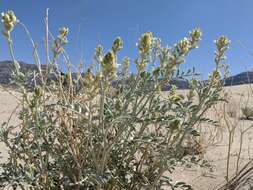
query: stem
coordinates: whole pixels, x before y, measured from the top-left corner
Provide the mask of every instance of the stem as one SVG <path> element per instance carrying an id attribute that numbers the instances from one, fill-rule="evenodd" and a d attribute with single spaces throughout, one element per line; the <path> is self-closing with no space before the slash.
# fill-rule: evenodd
<path id="1" fill-rule="evenodd" d="M 49 8 L 46 9 L 45 25 L 45 42 L 46 56 L 46 66 L 48 67 L 49 62 L 50 64 L 49 57 L 49 51 L 48 38 L 49 40 L 48 33 L 49 30 L 48 25 L 48 16 Z"/>
<path id="2" fill-rule="evenodd" d="M 236 175 L 238 175 L 239 166 L 240 158 L 242 150 L 243 138 L 243 133 L 241 133 L 240 136 L 240 144 L 238 156 L 236 166 Z"/>
<path id="3" fill-rule="evenodd" d="M 232 131 L 229 131 L 229 142 L 227 155 L 227 159 L 226 172 L 226 178 L 227 184 L 229 181 L 229 169 L 230 159 L 230 155 L 232 143 L 232 135 L 233 135 Z"/>

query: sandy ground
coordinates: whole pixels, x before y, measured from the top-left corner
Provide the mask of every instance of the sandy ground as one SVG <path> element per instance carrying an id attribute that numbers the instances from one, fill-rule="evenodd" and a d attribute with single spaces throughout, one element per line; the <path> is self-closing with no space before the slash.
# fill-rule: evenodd
<path id="1" fill-rule="evenodd" d="M 201 125 L 200 128 L 206 128 L 209 130 L 203 130 L 202 134 L 204 138 L 203 143 L 205 147 L 205 151 L 204 158 L 211 164 L 212 168 L 203 168 L 195 166 L 191 168 L 181 168 L 176 171 L 173 175 L 173 180 L 181 180 L 186 182 L 192 185 L 194 189 L 201 190 L 208 190 L 217 189 L 217 187 L 224 183 L 226 174 L 227 166 L 228 144 L 229 140 L 228 125 L 223 121 L 219 127 Z M 253 88 L 249 85 L 241 85 L 239 86 L 225 87 L 224 92 L 228 94 L 229 102 L 226 107 L 226 112 L 233 111 L 238 117 L 228 117 L 229 124 L 230 130 L 235 126 L 234 138 L 233 139 L 230 157 L 229 172 L 229 176 L 231 177 L 235 175 L 238 156 L 238 154 L 240 147 L 240 139 L 242 131 L 250 127 L 246 132 L 244 132 L 242 144 L 242 152 L 240 157 L 239 168 L 242 168 L 249 160 L 253 158 L 253 146 L 252 142 L 253 132 L 253 127 L 249 126 L 253 125 L 253 121 L 245 120 L 241 119 L 242 115 L 240 110 L 242 106 L 248 105 L 252 105 L 253 97 Z M 224 113 L 221 105 L 217 105 L 216 110 L 213 110 L 207 115 L 214 119 L 218 119 Z M 207 140 L 210 136 L 215 138 L 213 143 L 207 142 Z M 213 133 L 212 135 L 209 133 Z"/>
<path id="2" fill-rule="evenodd" d="M 17 125 L 19 121 L 17 116 L 18 110 L 18 102 L 17 98 L 14 97 L 18 95 L 15 91 L 10 90 L 9 92 L 0 89 L 0 126 L 2 126 L 2 124 L 9 121 L 9 125 Z M 7 151 L 4 145 L 0 141 L 0 153 L 1 151 L 0 157 L 0 161 L 1 163 L 5 161 L 7 156 Z"/>
<path id="3" fill-rule="evenodd" d="M 225 180 L 227 163 L 228 137 L 228 133 L 227 126 L 224 124 L 216 129 L 212 126 L 199 126 L 202 128 L 206 128 L 209 130 L 203 130 L 202 133 L 204 138 L 203 143 L 205 146 L 205 151 L 204 158 L 211 164 L 212 168 L 201 168 L 197 166 L 194 166 L 190 168 L 178 168 L 172 176 L 173 180 L 178 181 L 176 180 L 184 181 L 192 185 L 194 189 L 201 190 L 210 190 L 214 188 Z M 253 99 L 253 93 L 252 93 L 249 85 L 242 85 L 240 86 L 226 87 L 224 91 L 228 93 L 230 100 L 228 110 L 236 110 L 239 119 L 240 116 L 240 106 L 243 105 L 252 103 Z M 247 121 L 233 118 L 229 118 L 232 124 L 236 124 L 235 136 L 233 140 L 231 155 L 231 160 L 229 170 L 230 177 L 234 175 L 236 168 L 236 164 L 240 142 L 240 131 L 248 127 L 253 124 L 253 121 Z M 9 93 L 2 90 L 0 90 L 0 123 L 6 122 L 11 114 L 18 104 L 16 98 Z M 240 166 L 241 167 L 250 159 L 253 157 L 253 144 L 251 147 L 253 134 L 253 127 L 245 133 L 243 137 L 243 145 Z M 0 149 L 1 155 L 0 162 L 2 162 L 6 159 L 7 153 L 3 144 L 0 144 Z M 215 117 L 222 113 L 221 107 L 217 107 L 216 112 L 209 113 L 210 117 Z M 17 111 L 16 110 L 9 124 L 18 124 Z M 211 143 L 205 140 L 211 136 L 215 137 L 213 142 Z M 15 95 L 18 95 L 14 91 L 10 91 Z"/>

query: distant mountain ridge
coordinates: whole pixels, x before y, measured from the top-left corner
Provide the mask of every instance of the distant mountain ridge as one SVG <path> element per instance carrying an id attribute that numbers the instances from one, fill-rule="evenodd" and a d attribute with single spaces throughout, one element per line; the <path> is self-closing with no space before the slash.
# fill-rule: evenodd
<path id="1" fill-rule="evenodd" d="M 253 83 L 253 71 L 245 71 L 247 72 L 243 72 L 233 76 L 228 77 L 225 81 L 225 86 L 232 86 L 237 85 L 248 84 Z"/>
<path id="2" fill-rule="evenodd" d="M 246 71 L 233 76 L 228 77 L 225 81 L 225 86 L 229 86 L 246 84 L 253 83 L 253 71 Z M 0 61 L 0 85 L 9 85 L 11 84 L 11 80 L 12 66 L 12 62 L 10 61 Z M 171 84 L 172 84 L 176 85 L 179 89 L 186 89 L 189 87 L 189 83 L 187 80 L 183 79 L 174 79 Z M 36 65 L 34 64 L 29 64 L 21 61 L 19 62 L 21 69 L 21 71 L 38 71 L 38 69 Z M 164 92 L 165 91 L 170 89 L 170 85 L 168 85 L 163 88 Z M 44 65 L 42 65 L 42 68 L 43 70 L 47 67 Z"/>
<path id="3" fill-rule="evenodd" d="M 11 77 L 13 68 L 12 61 L 0 61 L 0 84 L 3 85 L 7 85 L 11 84 Z M 38 71 L 38 69 L 36 65 L 34 64 L 28 64 L 24 62 L 20 61 L 19 62 L 21 71 Z M 42 69 L 45 69 L 45 65 L 44 66 L 43 64 Z"/>

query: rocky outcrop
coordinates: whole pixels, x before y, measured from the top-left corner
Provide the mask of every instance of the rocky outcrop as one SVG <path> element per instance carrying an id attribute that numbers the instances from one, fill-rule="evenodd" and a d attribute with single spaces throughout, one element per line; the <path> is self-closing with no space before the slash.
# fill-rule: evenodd
<path id="1" fill-rule="evenodd" d="M 1 61 L 0 64 L 0 84 L 4 85 L 8 85 L 12 84 L 12 75 L 13 65 L 11 61 Z M 28 71 L 32 72 L 34 71 L 38 71 L 38 69 L 37 65 L 33 64 L 28 64 L 23 62 L 19 62 L 20 66 L 22 72 L 26 72 Z M 42 69 L 45 69 L 45 65 L 44 66 L 43 64 Z"/>
<path id="2" fill-rule="evenodd" d="M 10 62 L 6 61 L 7 62 L 0 62 L 0 84 L 8 84 L 12 81 L 10 81 L 11 75 L 11 68 L 12 70 Z"/>

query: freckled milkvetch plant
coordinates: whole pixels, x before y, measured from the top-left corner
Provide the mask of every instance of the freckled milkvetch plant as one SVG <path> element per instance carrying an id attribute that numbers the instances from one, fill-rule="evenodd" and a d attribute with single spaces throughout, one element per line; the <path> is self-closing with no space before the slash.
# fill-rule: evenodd
<path id="1" fill-rule="evenodd" d="M 222 75 L 220 70 L 224 68 L 223 61 L 225 57 L 224 53 L 228 49 L 229 41 L 226 37 L 221 37 L 215 41 L 217 49 L 215 56 L 216 65 L 207 82 L 200 82 L 194 77 L 190 80 L 190 88 L 187 95 L 178 95 L 176 87 L 172 85 L 171 89 L 167 94 L 160 91 L 166 85 L 170 85 L 173 78 L 194 76 L 192 71 L 185 73 L 179 72 L 178 65 L 183 64 L 188 53 L 197 47 L 202 35 L 200 29 L 193 29 L 188 36 L 171 47 L 162 47 L 161 41 L 150 32 L 144 33 L 140 38 L 138 43 L 139 57 L 133 61 L 138 71 L 133 74 L 129 73 L 130 59 L 125 56 L 120 67 L 116 67 L 119 61 L 117 55 L 123 47 L 123 41 L 118 36 L 113 43 L 111 50 L 105 53 L 101 45 L 97 46 L 94 56 L 94 64 L 84 71 L 79 71 L 73 74 L 69 60 L 64 48 L 67 43 L 68 28 L 64 27 L 59 30 L 59 34 L 56 38 L 48 39 L 48 29 L 45 37 L 47 64 L 47 70 L 42 69 L 36 45 L 31 38 L 30 39 L 33 49 L 34 61 L 38 66 L 38 73 L 24 73 L 20 71 L 19 64 L 14 55 L 11 33 L 17 24 L 22 26 L 30 38 L 30 34 L 21 22 L 17 20 L 15 14 L 11 11 L 2 14 L 3 32 L 7 40 L 14 66 L 13 73 L 13 79 L 17 86 L 17 90 L 21 95 L 20 103 L 21 107 L 19 114 L 20 123 L 16 126 L 10 126 L 8 122 L 4 124 L 1 130 L 1 140 L 8 149 L 9 157 L 7 162 L 1 164 L 0 175 L 2 187 L 17 187 L 33 189 L 83 189 L 128 190 L 172 188 L 191 189 L 191 187 L 183 182 L 173 182 L 170 177 L 177 166 L 189 164 L 199 164 L 198 157 L 185 155 L 183 146 L 186 138 L 193 138 L 199 135 L 194 126 L 202 122 L 214 122 L 204 116 L 208 109 L 222 99 L 219 94 L 222 88 Z M 59 69 L 59 64 L 67 64 L 67 73 L 63 76 Z"/>

